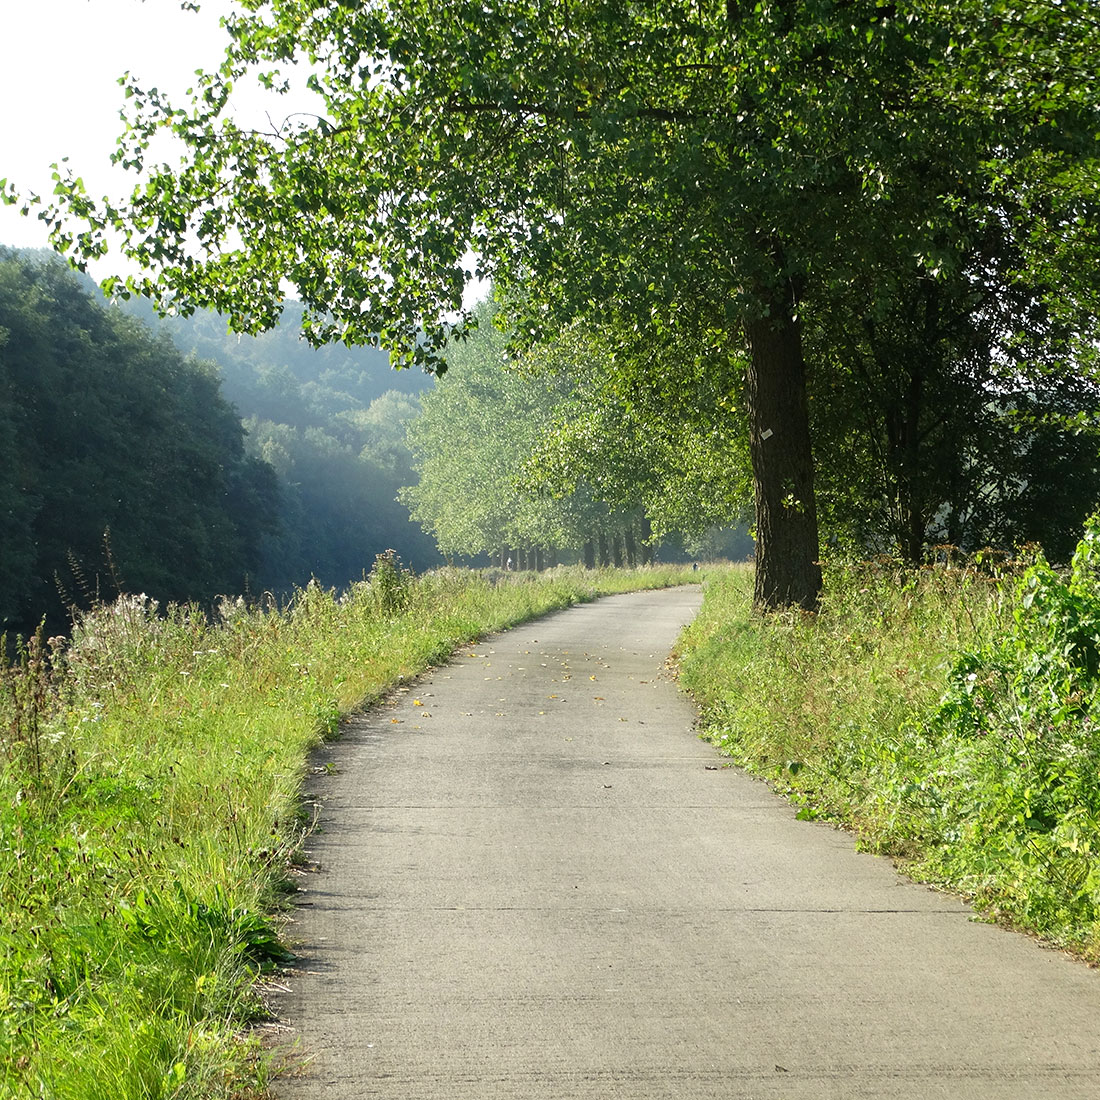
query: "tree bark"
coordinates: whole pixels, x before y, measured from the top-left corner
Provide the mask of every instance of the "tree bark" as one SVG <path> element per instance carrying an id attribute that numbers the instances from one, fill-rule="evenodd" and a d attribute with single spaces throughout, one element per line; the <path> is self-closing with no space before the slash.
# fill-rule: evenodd
<path id="1" fill-rule="evenodd" d="M 756 519 L 756 566 L 754 604 L 761 610 L 797 607 L 815 611 L 819 603 L 822 581 L 805 374 L 800 326 L 787 302 L 774 303 L 770 316 L 745 323 L 751 353 L 746 392 L 750 426 L 750 453 L 753 471 Z"/>
<path id="2" fill-rule="evenodd" d="M 648 516 L 643 514 L 640 524 L 642 563 L 644 565 L 651 565 L 653 561 L 653 547 L 650 541 L 652 534 L 652 527 L 651 522 Z"/>
<path id="3" fill-rule="evenodd" d="M 584 545 L 584 564 L 585 568 L 591 570 L 596 568 L 596 549 L 593 540 L 589 538 Z"/>
<path id="4" fill-rule="evenodd" d="M 902 505 L 905 523 L 904 534 L 903 555 L 910 564 L 918 565 L 923 557 L 926 529 L 920 447 L 920 423 L 923 404 L 923 379 L 920 364 L 914 364 L 906 396 L 906 409 L 902 459 L 903 483 Z"/>

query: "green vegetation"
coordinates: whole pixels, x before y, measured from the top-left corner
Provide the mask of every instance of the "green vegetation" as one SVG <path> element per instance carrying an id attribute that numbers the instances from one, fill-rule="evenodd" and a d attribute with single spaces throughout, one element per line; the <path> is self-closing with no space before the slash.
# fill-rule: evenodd
<path id="1" fill-rule="evenodd" d="M 509 355 L 507 335 L 494 325 L 494 305 L 485 303 L 473 314 L 478 326 L 449 355 L 448 368 L 435 390 L 422 398 L 422 414 L 409 422 L 407 436 L 415 459 L 416 483 L 402 489 L 401 498 L 446 554 L 471 555 L 488 552 L 498 562 L 552 563 L 560 555 L 582 555 L 587 565 L 632 565 L 652 559 L 655 543 L 668 536 L 686 536 L 692 550 L 751 510 L 741 426 L 729 412 L 729 395 L 740 387 L 737 378 L 684 377 L 677 402 L 638 379 L 627 387 L 615 364 L 613 350 L 589 333 L 564 332 L 553 345 L 540 345 L 518 359 Z M 740 557 L 751 551 L 751 542 L 743 537 Z"/>
<path id="2" fill-rule="evenodd" d="M 1041 542 L 1046 552 L 1060 562 L 1068 561 L 1086 516 L 1097 504 L 1096 484 L 1100 483 L 1100 425 L 1093 414 L 1100 402 L 1091 349 L 1073 348 L 1069 327 L 1053 322 L 1037 288 L 965 273 L 891 289 L 879 279 L 874 288 L 850 288 L 840 310 L 817 317 L 808 326 L 807 341 L 830 366 L 809 381 L 815 448 L 829 457 L 816 468 L 823 531 L 865 557 L 887 552 L 917 567 L 935 545 L 1010 548 L 1027 541 Z"/>
<path id="3" fill-rule="evenodd" d="M 0 629 L 33 627 L 46 612 L 57 622 L 67 622 L 67 606 L 120 590 L 154 592 L 164 600 L 210 599 L 219 593 L 244 591 L 247 575 L 257 567 L 263 535 L 272 529 L 277 487 L 270 467 L 245 453 L 244 431 L 233 409 L 222 399 L 213 367 L 181 356 L 166 338 L 158 339 L 137 322 L 92 300 L 58 257 L 22 256 L 0 249 L 0 602 Z"/>
<path id="4" fill-rule="evenodd" d="M 1068 559 L 1100 476 L 1097 364 L 1100 236 L 1100 26 L 1092 0 L 669 0 L 661 6 L 594 0 L 590 3 L 248 0 L 227 16 L 224 64 L 197 77 L 181 101 L 129 78 L 115 164 L 138 174 L 128 198 L 94 200 L 66 167 L 48 201 L 0 181 L 0 199 L 37 213 L 77 263 L 101 259 L 113 240 L 140 272 L 108 287 L 151 296 L 164 313 L 211 308 L 251 334 L 276 325 L 288 284 L 302 303 L 287 310 L 311 342 L 385 347 L 396 363 L 457 372 L 417 408 L 411 395 L 370 395 L 345 352 L 329 351 L 331 372 L 309 376 L 278 335 L 279 360 L 232 375 L 252 449 L 205 368 L 140 369 L 166 391 L 127 420 L 108 401 L 67 399 L 106 361 L 92 329 L 129 348 L 115 319 L 61 326 L 31 307 L 62 280 L 0 272 L 0 468 L 0 513 L 12 521 L 0 570 L 0 612 L 66 561 L 72 534 L 107 525 L 127 583 L 165 597 L 194 563 L 183 594 L 229 591 L 275 516 L 266 493 L 274 469 L 283 488 L 259 577 L 272 586 L 313 572 L 338 585 L 355 576 L 394 517 L 397 485 L 446 551 L 544 559 L 564 547 L 594 559 L 641 556 L 653 530 L 700 530 L 754 508 L 756 573 L 718 582 L 689 638 L 684 677 L 705 702 L 710 733 L 736 757 L 794 794 L 805 816 L 837 817 L 929 879 L 957 886 L 993 912 L 1100 958 L 1093 705 L 1099 663 L 1095 524 L 1063 577 L 1045 562 L 918 565 L 943 538 L 969 550 L 1039 537 L 1052 560 Z M 220 623 L 130 600 L 85 617 L 69 647 L 34 641 L 5 675 L 11 828 L 5 828 L 12 981 L 0 1031 L 11 1052 L 9 1084 L 66 1094 L 66 1065 L 100 1063 L 105 1097 L 224 1089 L 251 1073 L 226 1035 L 249 1011 L 249 976 L 279 952 L 267 916 L 296 836 L 295 800 L 306 750 L 350 707 L 469 636 L 586 592 L 583 579 L 476 581 L 443 571 L 413 585 L 386 556 L 340 600 L 311 585 L 283 612 L 224 603 Z M 317 111 L 272 110 L 266 130 L 236 125 L 230 93 L 253 79 L 276 96 L 288 92 L 301 71 Z M 835 553 L 888 553 L 909 565 L 832 565 L 823 604 L 819 519 Z M 474 276 L 492 279 L 507 344 L 463 300 Z M 167 512 L 148 473 L 150 455 L 174 476 Z M 26 434 L 53 402 L 52 432 Z M 110 1055 L 90 1045 L 97 1032 L 118 1037 Z M 423 481 L 413 487 L 405 424 Z"/>
<path id="5" fill-rule="evenodd" d="M 441 563 L 439 552 L 396 499 L 399 488 L 415 480 L 404 427 L 420 413 L 417 392 L 434 383 L 424 374 L 391 372 L 381 352 L 310 349 L 282 329 L 238 342 L 215 314 L 157 320 L 146 303 L 109 307 L 90 280 L 80 279 L 54 254 L 0 250 L 0 591 L 0 628 L 28 633 L 45 613 L 58 630 L 68 621 L 68 609 L 127 590 L 147 592 L 163 602 L 201 600 L 248 591 L 288 593 L 313 578 L 336 587 L 361 577 L 375 555 L 392 546 L 418 569 Z"/>
<path id="6" fill-rule="evenodd" d="M 263 1052 L 238 1032 L 264 1017 L 261 972 L 284 957 L 272 918 L 285 888 L 287 870 L 306 827 L 298 802 L 310 750 L 337 731 L 341 716 L 444 657 L 459 643 L 598 594 L 681 583 L 695 575 L 671 570 L 482 575 L 449 569 L 415 578 L 391 555 L 382 555 L 368 578 L 340 597 L 311 584 L 284 609 L 248 607 L 240 600 L 223 602 L 216 625 L 195 608 L 160 608 L 142 597 L 125 597 L 83 615 L 70 642 L 35 637 L 0 675 L 0 1029 L 0 1097 L 63 1100 L 141 1100 L 258 1094 L 266 1074 Z"/>
<path id="7" fill-rule="evenodd" d="M 983 911 L 1100 960 L 1100 742 L 1096 717 L 1100 672 L 1100 520 L 1092 520 L 1066 574 L 1053 570 L 1039 554 L 1024 562 L 948 561 L 916 571 L 892 563 L 830 567 L 828 594 L 818 615 L 787 613 L 761 617 L 751 612 L 751 580 L 743 571 L 711 581 L 704 610 L 685 636 L 681 678 L 703 703 L 706 734 L 738 763 L 770 781 L 800 804 L 799 816 L 842 821 L 869 848 L 901 858 L 908 874 L 963 892 Z"/>
<path id="8" fill-rule="evenodd" d="M 52 225 L 54 245 L 81 260 L 102 258 L 113 239 L 142 271 L 126 284 L 169 308 L 216 307 L 247 332 L 274 324 L 288 282 L 304 305 L 303 325 L 311 339 L 386 346 L 399 362 L 432 365 L 445 350 L 475 274 L 504 292 L 519 341 L 553 340 L 575 321 L 632 341 L 635 365 L 670 387 L 684 360 L 662 353 L 686 333 L 706 347 L 717 378 L 743 370 L 742 410 L 754 488 L 758 604 L 816 608 L 821 581 L 815 465 L 825 464 L 840 508 L 849 470 L 845 415 L 865 410 L 860 453 L 872 453 L 880 484 L 860 486 L 886 512 L 878 524 L 911 560 L 939 521 L 945 491 L 958 509 L 975 503 L 975 493 L 954 486 L 993 417 L 958 439 L 977 398 L 1018 391 L 1028 339 L 1037 342 L 1044 366 L 1079 375 L 1096 334 L 1100 29 L 1091 0 L 784 0 L 553 5 L 533 0 L 350 3 L 256 0 L 227 17 L 225 59 L 178 98 L 131 78 L 115 162 L 137 174 L 123 199 L 93 200 L 76 173 L 62 169 L 53 201 L 0 191 Z M 273 93 L 270 127 L 236 125 L 230 95 L 252 80 Z M 810 410 L 832 380 L 845 391 L 838 423 Z M 286 99 L 299 76 L 316 97 L 308 114 Z M 1092 394 L 1072 396 L 1070 414 L 1090 415 Z M 954 444 L 931 478 L 924 476 L 942 441 Z M 959 418 L 942 415 L 961 389 L 968 399 Z M 979 467 L 999 468 L 987 447 Z"/>

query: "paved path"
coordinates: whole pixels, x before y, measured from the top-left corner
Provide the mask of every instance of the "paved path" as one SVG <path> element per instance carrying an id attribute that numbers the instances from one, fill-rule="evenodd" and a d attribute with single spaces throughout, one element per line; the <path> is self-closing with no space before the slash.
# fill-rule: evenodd
<path id="1" fill-rule="evenodd" d="M 310 845 L 320 870 L 305 876 L 297 935 L 304 961 L 279 1009 L 315 1059 L 307 1076 L 278 1086 L 288 1100 L 570 1100 L 943 1098 L 985 1100 L 1084 1100 L 1100 1096 L 1100 975 L 1020 937 L 973 921 L 961 903 L 898 879 L 889 862 L 854 852 L 850 836 L 801 821 L 763 786 L 730 769 L 692 733 L 692 709 L 662 668 L 669 646 L 699 604 L 696 589 L 610 598 L 551 616 L 465 651 L 396 702 L 360 718 L 331 753 L 338 772 L 319 781 L 324 827 Z"/>

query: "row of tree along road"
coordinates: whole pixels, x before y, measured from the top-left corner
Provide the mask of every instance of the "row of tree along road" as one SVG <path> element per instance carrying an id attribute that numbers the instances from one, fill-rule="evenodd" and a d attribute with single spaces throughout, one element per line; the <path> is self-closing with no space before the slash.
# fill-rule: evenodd
<path id="1" fill-rule="evenodd" d="M 622 474 L 639 439 L 653 452 L 713 444 L 713 453 L 657 465 L 698 471 L 747 451 L 757 551 L 756 603 L 816 607 L 820 591 L 821 533 L 914 558 L 941 538 L 968 545 L 1044 535 L 1058 552 L 1068 547 L 1096 483 L 1095 384 L 1100 18 L 1086 0 L 837 0 L 548 6 L 528 0 L 431 8 L 404 0 L 365 5 L 267 0 L 229 16 L 226 59 L 180 102 L 131 82 L 117 161 L 142 177 L 126 199 L 93 201 L 77 177 L 63 175 L 53 205 L 0 188 L 52 222 L 57 246 L 84 260 L 102 255 L 110 232 L 145 273 L 126 281 L 167 308 L 214 307 L 247 332 L 274 324 L 288 281 L 303 302 L 302 324 L 312 341 L 381 344 L 401 363 L 437 367 L 449 341 L 470 322 L 462 294 L 475 274 L 493 279 L 516 353 L 544 361 L 564 353 L 608 402 L 539 443 L 538 474 L 548 495 L 609 480 L 626 495 L 612 505 L 677 507 L 675 483 L 640 486 Z M 227 110 L 231 87 L 254 77 L 278 94 L 300 60 L 320 106 L 256 130 L 235 125 Z M 151 147 L 169 135 L 182 144 L 182 161 L 152 167 Z M 726 498 L 734 473 L 715 480 L 715 499 Z M 630 420 L 624 440 L 610 409 Z"/>
<path id="2" fill-rule="evenodd" d="M 346 588 L 383 552 L 395 548 L 402 561 L 420 571 L 443 562 L 436 541 L 448 555 L 477 556 L 504 547 L 498 564 L 540 570 L 563 556 L 583 557 L 569 495 L 537 496 L 520 488 L 524 460 L 512 443 L 517 438 L 533 438 L 527 406 L 514 403 L 516 392 L 541 401 L 546 418 L 555 416 L 548 387 L 516 386 L 498 356 L 500 340 L 470 342 L 489 369 L 456 370 L 446 389 L 419 399 L 435 384 L 424 372 L 390 372 L 385 355 L 369 349 L 309 348 L 287 323 L 257 338 L 237 338 L 212 312 L 158 321 L 142 301 L 105 306 L 91 282 L 79 280 L 56 256 L 0 251 L 0 556 L 0 630 L 31 633 L 44 614 L 60 630 L 71 610 L 127 592 L 145 592 L 164 602 L 211 602 L 226 594 L 288 593 L 315 578 L 326 586 Z M 582 537 L 590 542 L 591 564 L 636 564 L 651 556 L 644 513 L 590 507 Z M 456 490 L 447 479 L 450 469 L 483 470 L 488 463 L 501 472 Z M 477 432 L 454 399 L 480 386 Z M 418 463 L 406 443 L 406 428 L 415 422 L 421 457 Z M 414 525 L 398 493 L 423 502 Z M 480 533 L 459 541 L 453 531 L 462 524 Z M 479 430 L 487 418 L 497 430 Z"/>

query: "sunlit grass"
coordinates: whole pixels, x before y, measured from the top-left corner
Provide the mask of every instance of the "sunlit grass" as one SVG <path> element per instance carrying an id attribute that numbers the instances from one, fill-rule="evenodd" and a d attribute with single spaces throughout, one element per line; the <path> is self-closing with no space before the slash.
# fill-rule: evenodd
<path id="1" fill-rule="evenodd" d="M 793 612 L 759 616 L 751 610 L 752 574 L 745 569 L 711 583 L 703 610 L 686 634 L 682 678 L 703 704 L 708 733 L 740 764 L 764 776 L 805 804 L 807 815 L 840 817 L 878 844 L 888 836 L 892 810 L 878 789 L 883 747 L 891 735 L 939 700 L 953 655 L 993 628 L 1001 596 L 989 579 L 971 570 L 938 568 L 916 571 L 864 565 L 828 569 L 825 597 L 819 615 Z"/>
<path id="2" fill-rule="evenodd" d="M 1045 588 L 1032 580 L 1035 570 L 1013 562 L 1002 579 L 991 575 L 988 563 L 939 564 L 915 571 L 894 565 L 833 566 L 826 573 L 826 595 L 820 614 L 753 614 L 751 573 L 731 573 L 710 583 L 703 609 L 682 640 L 681 679 L 702 703 L 704 733 L 738 764 L 769 781 L 799 806 L 799 817 L 831 819 L 855 831 L 863 847 L 898 857 L 913 876 L 962 892 L 988 914 L 1095 958 L 1100 958 L 1100 743 L 1091 709 L 1098 694 L 1093 669 L 1070 667 L 1077 658 L 1064 636 L 1077 637 L 1085 621 L 1093 649 L 1099 644 L 1100 590 L 1091 573 L 1073 594 L 1063 596 L 1052 571 L 1039 569 Z M 1041 609 L 1035 592 L 1052 591 Z"/>
<path id="3" fill-rule="evenodd" d="M 265 1059 L 246 1027 L 265 1015 L 254 979 L 283 956 L 272 919 L 305 827 L 298 803 L 311 749 L 337 730 L 341 717 L 475 638 L 596 595 L 689 582 L 701 577 L 681 568 L 488 576 L 448 569 L 415 579 L 382 561 L 371 577 L 340 596 L 311 585 L 283 609 L 226 601 L 214 624 L 196 609 L 160 609 L 142 597 L 127 597 L 85 616 L 70 643 L 37 641 L 2 676 L 0 815 L 0 1096 L 108 1100 L 259 1096 L 266 1076 Z"/>

